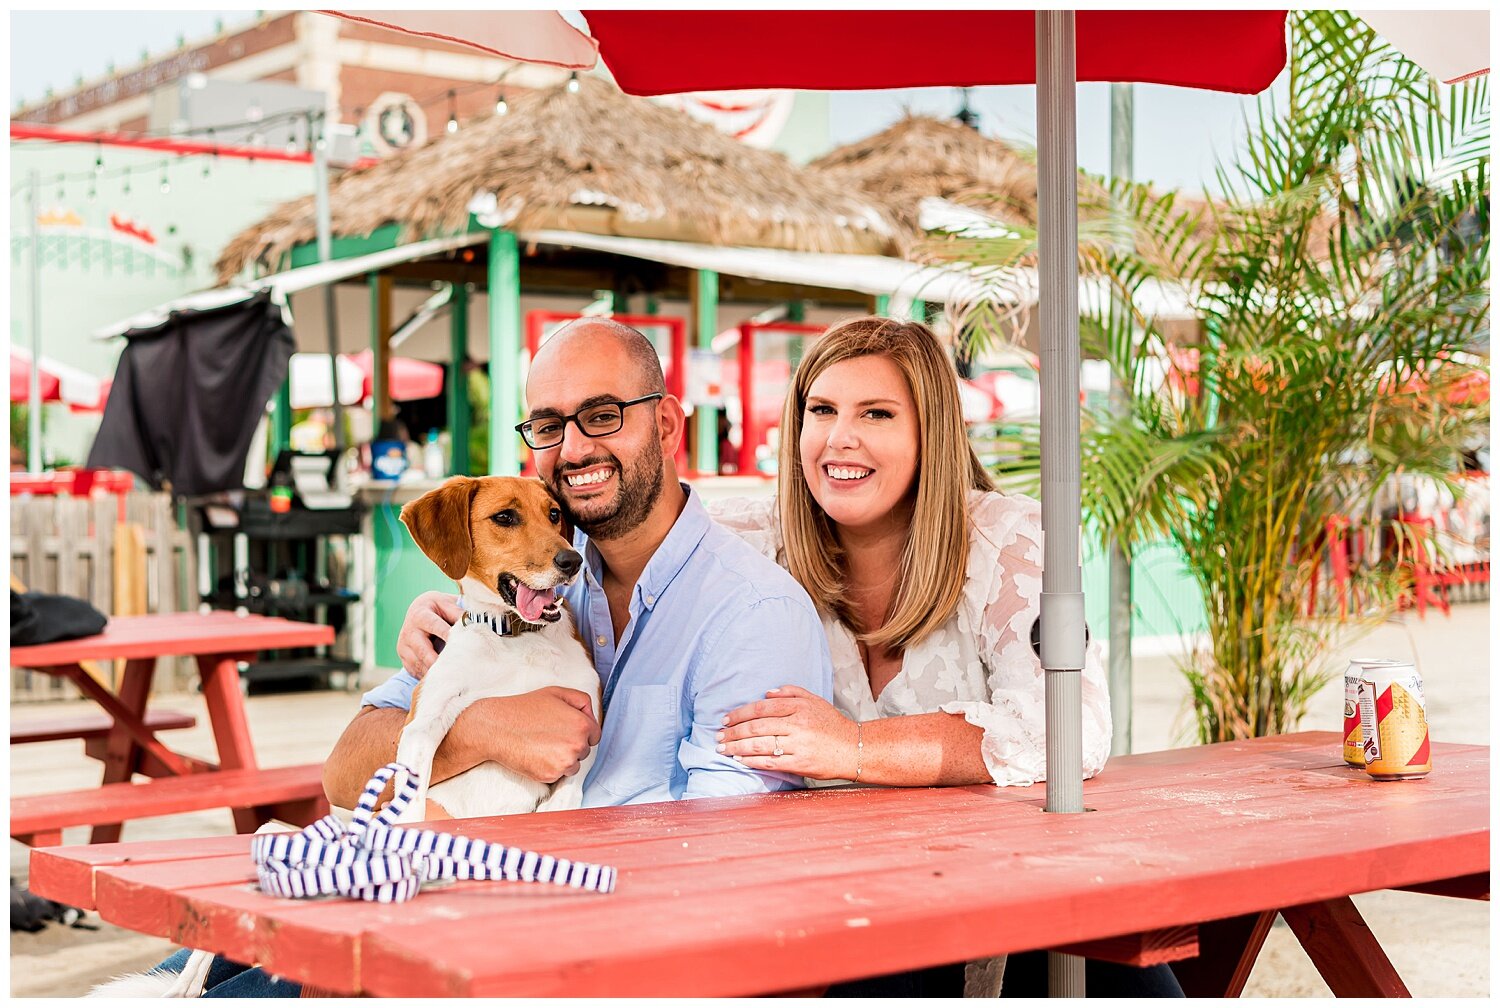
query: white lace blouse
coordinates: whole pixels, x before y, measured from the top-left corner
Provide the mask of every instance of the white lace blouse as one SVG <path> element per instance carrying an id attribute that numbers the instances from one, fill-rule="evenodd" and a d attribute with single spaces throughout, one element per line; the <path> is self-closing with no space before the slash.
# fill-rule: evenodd
<path id="1" fill-rule="evenodd" d="M 996 785 L 1028 785 L 1045 780 L 1045 710 L 1044 671 L 1030 644 L 1030 630 L 1040 611 L 1042 540 L 1039 503 L 1030 496 L 970 491 L 970 545 L 964 589 L 957 611 L 947 623 L 905 652 L 901 670 L 875 699 L 852 631 L 830 614 L 822 613 L 833 663 L 834 703 L 843 713 L 859 721 L 940 711 L 960 715 L 984 731 L 980 752 Z M 1083 768 L 1086 778 L 1098 773 L 1108 757 L 1111 739 L 1109 699 L 1098 640 L 1088 645 L 1082 680 Z M 712 516 L 776 562 L 786 565 L 774 497 L 726 499 L 707 505 Z"/>

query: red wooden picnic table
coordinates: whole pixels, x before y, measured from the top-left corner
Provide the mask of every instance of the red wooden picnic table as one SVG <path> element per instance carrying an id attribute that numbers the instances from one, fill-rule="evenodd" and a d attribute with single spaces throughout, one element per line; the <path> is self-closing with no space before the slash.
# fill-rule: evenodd
<path id="1" fill-rule="evenodd" d="M 507 996 L 748 995 L 803 990 L 853 978 L 1041 947 L 1142 964 L 1173 960 L 1190 995 L 1238 995 L 1277 910 L 1282 913 L 1336 995 L 1406 994 L 1404 987 L 1348 896 L 1389 887 L 1488 899 L 1488 747 L 1438 743 L 1431 776 L 1414 782 L 1379 783 L 1342 764 L 1337 734 L 1305 733 L 1117 758 L 1085 787 L 1086 814 L 1045 814 L 1043 787 L 844 788 L 449 822 L 450 831 L 621 869 L 615 893 L 600 895 L 525 883 L 465 882 L 422 892 L 407 904 L 381 905 L 342 900 L 292 901 L 259 893 L 244 837 L 34 850 L 30 878 L 36 893 L 96 911 L 113 924 L 219 953 L 331 991 L 392 996 Z"/>
<path id="2" fill-rule="evenodd" d="M 103 785 L 125 784 L 136 772 L 152 777 L 184 777 L 220 771 L 255 771 L 257 766 L 240 686 L 239 663 L 252 660 L 260 650 L 330 644 L 335 636 L 330 627 L 250 614 L 215 611 L 112 617 L 102 633 L 88 637 L 11 649 L 11 665 L 67 678 L 108 714 L 112 722 L 103 749 Z M 219 758 L 217 764 L 173 751 L 158 736 L 158 720 L 147 715 L 147 703 L 158 658 L 172 655 L 195 657 Z M 97 788 L 97 818 L 88 818 L 89 798 L 72 795 L 65 808 L 34 810 L 39 829 L 24 829 L 21 838 L 43 844 L 60 842 L 58 823 L 93 822 L 92 840 L 96 843 L 117 841 L 120 832 L 119 801 L 140 799 L 142 784 L 135 789 Z M 166 788 L 163 806 L 144 814 L 158 814 L 204 806 L 206 788 L 233 785 L 224 792 L 236 801 L 258 790 L 253 775 L 244 774 L 200 777 L 192 787 Z M 126 663 L 117 691 L 89 674 L 81 663 L 125 659 Z M 254 831 L 262 817 L 247 803 L 235 810 L 236 827 L 242 832 Z M 309 789 L 301 782 L 294 788 L 278 779 L 265 802 L 286 800 Z M 13 831 L 17 814 L 12 803 Z"/>

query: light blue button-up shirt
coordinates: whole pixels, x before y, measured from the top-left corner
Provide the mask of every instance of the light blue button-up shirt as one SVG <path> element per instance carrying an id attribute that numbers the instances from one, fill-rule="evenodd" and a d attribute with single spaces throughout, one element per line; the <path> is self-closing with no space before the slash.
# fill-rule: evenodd
<path id="1" fill-rule="evenodd" d="M 800 776 L 752 770 L 717 752 L 716 736 L 728 711 L 764 697 L 771 688 L 793 683 L 825 698 L 832 698 L 832 670 L 826 636 L 810 598 L 788 573 L 709 517 L 699 497 L 684 484 L 688 499 L 682 513 L 641 574 L 629 601 L 629 621 L 617 642 L 601 580 L 604 566 L 599 552 L 580 531 L 574 539 L 585 557 L 584 571 L 565 594 L 601 678 L 604 712 L 601 741 L 583 791 L 586 807 L 777 791 L 803 786 Z M 416 679 L 403 670 L 362 698 L 367 705 L 408 709 Z"/>

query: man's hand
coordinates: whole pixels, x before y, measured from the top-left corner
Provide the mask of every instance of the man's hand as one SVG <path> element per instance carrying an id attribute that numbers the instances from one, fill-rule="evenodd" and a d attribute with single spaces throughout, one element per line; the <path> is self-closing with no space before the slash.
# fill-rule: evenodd
<path id="1" fill-rule="evenodd" d="M 397 642 L 397 653 L 405 670 L 420 681 L 438 657 L 430 637 L 447 642 L 453 625 L 459 622 L 463 613 L 451 594 L 430 590 L 418 596 L 411 604 L 402 625 Z"/>
<path id="2" fill-rule="evenodd" d="M 550 686 L 523 695 L 477 700 L 462 712 L 444 744 L 478 757 L 470 766 L 489 759 L 531 779 L 549 784 L 578 772 L 581 762 L 600 739 L 600 728 L 593 714 L 593 699 L 583 692 L 558 686 Z"/>

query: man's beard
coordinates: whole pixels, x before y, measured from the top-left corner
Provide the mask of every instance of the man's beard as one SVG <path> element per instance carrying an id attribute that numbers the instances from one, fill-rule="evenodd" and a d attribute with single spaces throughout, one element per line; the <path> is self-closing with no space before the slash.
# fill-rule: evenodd
<path id="1" fill-rule="evenodd" d="M 554 470 L 551 488 L 569 522 L 593 538 L 603 540 L 620 538 L 642 525 L 661 496 L 664 469 L 660 451 L 648 449 L 639 455 L 632 466 L 627 469 L 616 456 L 606 452 L 599 453 L 577 464 L 560 465 Z M 612 505 L 601 502 L 588 502 L 583 506 L 596 509 L 592 514 L 581 514 L 574 510 L 566 493 L 566 474 L 601 465 L 614 467 L 618 483 L 617 495 Z"/>

